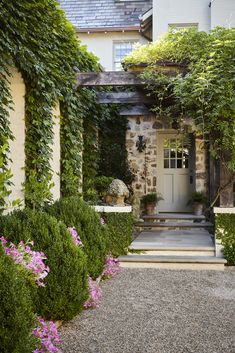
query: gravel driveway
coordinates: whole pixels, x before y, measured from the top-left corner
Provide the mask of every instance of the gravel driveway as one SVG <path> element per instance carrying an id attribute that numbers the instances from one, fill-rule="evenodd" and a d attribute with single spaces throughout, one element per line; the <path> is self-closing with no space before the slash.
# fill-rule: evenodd
<path id="1" fill-rule="evenodd" d="M 62 348 L 63 353 L 235 353 L 235 269 L 230 269 L 223 272 L 211 271 L 192 271 L 145 269 L 125 269 L 116 278 L 102 283 L 103 296 L 98 308 L 85 311 L 70 322 L 62 326 L 60 332 L 63 343 Z"/>

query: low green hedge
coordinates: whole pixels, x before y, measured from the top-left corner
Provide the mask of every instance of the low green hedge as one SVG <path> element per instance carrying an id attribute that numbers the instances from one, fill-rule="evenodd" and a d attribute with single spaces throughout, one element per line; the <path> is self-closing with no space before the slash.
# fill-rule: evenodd
<path id="1" fill-rule="evenodd" d="M 108 248 L 111 253 L 116 257 L 126 254 L 128 250 L 128 246 L 129 246 L 132 240 L 133 227 L 134 219 L 131 213 L 106 213 L 102 216 L 107 222 L 107 230 Z"/>
<path id="2" fill-rule="evenodd" d="M 25 241 L 34 240 L 34 249 L 38 251 L 43 251 L 47 257 L 46 262 L 50 269 L 48 276 L 44 279 L 45 287 L 38 287 L 35 303 L 37 313 L 47 319 L 55 319 L 67 320 L 71 319 L 82 310 L 84 302 L 88 296 L 87 273 L 87 264 L 86 257 L 82 249 L 74 245 L 71 236 L 66 227 L 62 222 L 58 222 L 55 218 L 43 212 L 28 210 L 14 212 L 14 213 L 0 218 L 0 234 L 4 235 L 9 240 L 17 244 L 21 240 Z"/>
<path id="3" fill-rule="evenodd" d="M 35 346 L 34 339 L 32 335 L 32 330 L 35 318 L 33 311 L 33 305 L 31 297 L 31 293 L 27 285 L 23 274 L 13 262 L 11 258 L 7 257 L 3 252 L 1 245 L 0 246 L 0 353 L 32 353 L 33 349 Z"/>
<path id="4" fill-rule="evenodd" d="M 235 265 L 235 214 L 218 214 L 217 213 L 215 222 L 216 230 L 216 237 L 221 240 L 222 244 L 224 247 L 223 254 L 224 252 L 224 257 L 226 258 L 228 266 L 229 265 Z"/>
<path id="5" fill-rule="evenodd" d="M 67 227 L 75 227 L 81 239 L 84 246 L 84 251 L 86 254 L 88 259 L 87 266 L 89 275 L 93 278 L 98 277 L 102 272 L 106 256 L 108 252 L 107 245 L 107 235 L 105 227 L 100 224 L 100 216 L 95 211 L 95 210 L 79 197 L 74 196 L 74 197 L 63 198 L 57 201 L 53 205 L 46 207 L 46 212 L 54 216 L 59 220 L 65 223 Z"/>

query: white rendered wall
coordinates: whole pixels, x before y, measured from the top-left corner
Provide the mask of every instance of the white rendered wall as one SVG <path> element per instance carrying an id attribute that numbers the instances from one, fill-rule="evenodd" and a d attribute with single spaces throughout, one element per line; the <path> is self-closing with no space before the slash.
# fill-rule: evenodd
<path id="1" fill-rule="evenodd" d="M 113 41 L 136 41 L 142 44 L 149 42 L 136 31 L 134 32 L 111 32 L 103 33 L 105 32 L 97 33 L 78 33 L 78 37 L 81 41 L 81 43 L 87 45 L 88 50 L 92 52 L 100 59 L 100 63 L 106 71 L 111 71 L 114 69 L 113 64 L 114 58 Z"/>
<path id="2" fill-rule="evenodd" d="M 10 79 L 10 83 L 12 99 L 14 103 L 14 110 L 9 110 L 10 116 L 10 126 L 13 134 L 15 138 L 14 141 L 9 141 L 10 153 L 10 157 L 12 161 L 9 166 L 10 166 L 13 176 L 11 180 L 14 183 L 11 187 L 12 192 L 9 197 L 9 201 L 11 202 L 17 199 L 24 200 L 24 196 L 22 190 L 22 184 L 25 180 L 25 174 L 24 170 L 25 162 L 25 154 L 24 150 L 25 136 L 25 123 L 24 119 L 25 115 L 25 86 L 21 74 L 15 69 L 11 69 L 12 76 Z"/>
<path id="3" fill-rule="evenodd" d="M 53 141 L 52 152 L 53 150 L 52 156 L 51 167 L 53 171 L 53 176 L 52 180 L 54 184 L 53 188 L 51 189 L 54 201 L 60 198 L 60 113 L 59 104 L 57 104 L 53 112 L 53 120 L 54 124 L 53 129 L 54 136 Z"/>
<path id="4" fill-rule="evenodd" d="M 235 0 L 215 0 L 212 2 L 211 9 L 211 28 L 213 28 L 217 26 L 223 26 L 228 28 L 235 27 Z"/>
<path id="5" fill-rule="evenodd" d="M 198 29 L 201 31 L 208 31 L 210 28 L 210 15 L 209 0 L 153 0 L 153 40 L 157 40 L 161 35 L 168 31 L 168 24 L 189 24 L 198 23 Z"/>

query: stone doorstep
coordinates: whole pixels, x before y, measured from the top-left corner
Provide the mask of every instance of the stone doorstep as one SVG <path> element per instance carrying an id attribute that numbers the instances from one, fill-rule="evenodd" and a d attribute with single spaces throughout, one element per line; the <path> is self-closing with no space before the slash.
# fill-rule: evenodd
<path id="1" fill-rule="evenodd" d="M 215 251 L 214 249 L 210 250 L 180 250 L 176 249 L 170 250 L 163 249 L 160 249 L 156 250 L 136 250 L 142 255 L 148 255 L 152 256 L 156 255 L 161 256 L 202 256 L 208 256 L 212 257 L 215 256 Z M 127 254 L 134 254 L 131 252 Z"/>
<path id="2" fill-rule="evenodd" d="M 178 214 L 174 213 L 170 214 L 166 213 L 162 213 L 162 214 L 149 215 L 145 215 L 141 218 L 148 220 L 147 219 L 161 220 L 165 220 L 165 221 L 169 220 L 173 220 L 180 221 L 185 220 L 189 221 L 190 220 L 192 221 L 197 220 L 201 221 L 206 219 L 204 215 L 196 216 L 198 215 L 190 214 Z"/>
<path id="3" fill-rule="evenodd" d="M 145 255 L 128 255 L 126 256 L 120 256 L 119 259 L 120 263 L 120 267 L 127 268 L 154 268 L 158 269 L 162 268 L 169 269 L 182 269 L 189 270 L 187 269 L 198 270 L 224 270 L 224 266 L 227 262 L 225 259 L 208 256 L 173 256 Z"/>
<path id="4" fill-rule="evenodd" d="M 190 228 L 188 229 L 195 228 L 209 228 L 213 227 L 213 224 L 209 222 L 200 223 L 192 222 L 138 222 L 134 224 L 137 227 L 157 227 L 161 228 L 163 227 L 184 228 Z"/>

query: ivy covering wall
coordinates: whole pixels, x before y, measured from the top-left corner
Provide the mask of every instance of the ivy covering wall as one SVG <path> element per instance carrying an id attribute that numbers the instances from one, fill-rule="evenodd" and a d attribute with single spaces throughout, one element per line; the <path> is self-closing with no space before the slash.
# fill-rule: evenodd
<path id="1" fill-rule="evenodd" d="M 50 164 L 52 155 L 53 131 L 53 121 L 52 116 L 54 105 L 60 101 L 62 114 L 61 123 L 61 178 L 62 194 L 67 195 L 72 194 L 78 190 L 78 183 L 81 176 L 82 123 L 86 110 L 80 99 L 81 94 L 75 88 L 77 71 L 93 71 L 99 69 L 96 58 L 90 53 L 79 42 L 72 27 L 66 19 L 64 14 L 59 8 L 57 2 L 53 0 L 21 1 L 14 0 L 9 2 L 5 0 L 0 3 L 0 65 L 1 69 L 0 86 L 1 90 L 0 97 L 0 148 L 4 145 L 6 141 L 13 138 L 10 130 L 9 115 L 9 108 L 12 104 L 9 83 L 9 67 L 14 66 L 21 72 L 26 87 L 25 108 L 26 137 L 25 146 L 26 161 L 25 166 L 26 180 L 24 185 L 26 202 L 29 206 L 38 207 L 51 199 L 52 175 Z M 3 153 L 3 168 L 7 168 L 7 149 Z"/>

